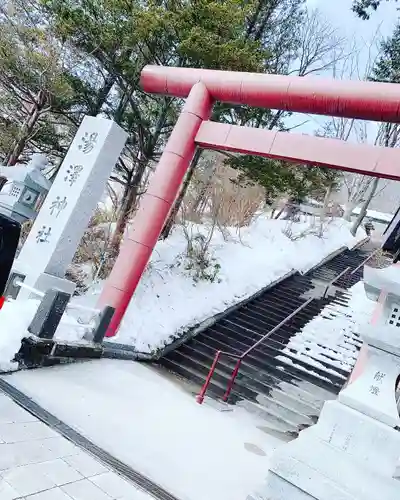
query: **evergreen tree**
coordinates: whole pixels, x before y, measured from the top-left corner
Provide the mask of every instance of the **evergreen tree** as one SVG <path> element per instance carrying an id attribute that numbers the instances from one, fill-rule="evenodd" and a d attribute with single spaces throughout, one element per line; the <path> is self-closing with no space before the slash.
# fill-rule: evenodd
<path id="1" fill-rule="evenodd" d="M 161 96 L 149 96 L 141 90 L 139 79 L 144 64 L 157 64 L 244 71 L 297 74 L 303 76 L 326 68 L 332 60 L 328 56 L 339 42 L 328 24 L 322 23 L 317 15 L 306 11 L 304 0 L 148 0 L 9 0 L 1 11 L 3 27 L 12 19 L 18 30 L 4 29 L 0 35 L 5 80 L 0 80 L 0 150 L 10 163 L 34 150 L 62 156 L 69 141 L 84 116 L 101 114 L 112 119 L 129 132 L 129 138 L 123 155 L 118 162 L 113 178 L 125 187 L 119 215 L 117 236 L 121 234 L 143 188 L 148 174 L 159 157 L 180 110 L 182 101 Z M 272 129 L 283 129 L 286 112 L 216 104 L 213 118 L 226 122 Z M 275 164 L 273 173 L 269 165 L 264 170 L 263 185 L 269 186 L 274 194 L 288 188 L 290 192 L 302 192 L 311 184 L 312 172 L 299 176 L 292 168 Z M 255 178 L 245 166 L 241 171 L 249 173 L 249 180 Z M 268 183 L 265 177 L 268 172 L 271 177 Z M 32 109 L 36 119 L 30 120 Z"/>
<path id="2" fill-rule="evenodd" d="M 21 160 L 22 153 L 27 153 L 37 150 L 53 153 L 59 146 L 60 135 L 51 115 L 53 111 L 69 108 L 74 100 L 73 93 L 65 74 L 66 70 L 61 46 L 54 38 L 46 25 L 42 21 L 37 5 L 29 0 L 15 0 L 4 3 L 0 9 L 0 154 L 4 163 L 12 166 Z"/>
<path id="3" fill-rule="evenodd" d="M 353 0 L 353 4 L 352 9 L 359 17 L 365 20 L 369 19 L 372 12 L 376 11 L 383 1 L 384 0 Z M 396 2 L 399 0 L 385 0 L 391 2 Z"/>
<path id="4" fill-rule="evenodd" d="M 301 76 L 305 76 L 325 70 L 334 64 L 343 52 L 343 40 L 317 10 L 311 11 L 306 10 L 303 0 L 275 0 L 267 2 L 261 1 L 256 2 L 253 17 L 248 18 L 246 29 L 246 35 L 262 42 L 262 46 L 269 56 L 265 63 L 265 72 Z M 254 108 L 246 106 L 234 106 L 224 103 L 215 107 L 212 119 L 239 125 L 269 129 L 285 129 L 284 120 L 292 113 L 282 110 L 271 110 L 263 108 Z M 183 188 L 170 214 L 169 219 L 162 233 L 162 237 L 166 237 L 169 233 L 184 196 L 199 157 L 199 152 L 193 161 Z M 254 163 L 248 156 L 236 157 L 232 166 L 240 170 L 244 175 Z M 267 168 L 262 170 L 260 182 L 265 185 L 265 175 L 272 170 Z M 259 160 L 267 167 L 271 164 L 269 160 Z M 280 170 L 286 179 L 287 167 Z M 251 175 L 253 180 L 257 170 L 253 170 Z M 294 180 L 298 182 L 298 174 Z"/>
<path id="5" fill-rule="evenodd" d="M 395 28 L 391 37 L 381 43 L 379 56 L 372 71 L 372 75 L 370 79 L 374 81 L 396 83 L 400 83 L 400 23 Z"/>
<path id="6" fill-rule="evenodd" d="M 156 64 L 250 71 L 261 71 L 268 55 L 263 49 L 260 42 L 247 38 L 244 28 L 247 18 L 252 12 L 253 2 L 241 0 L 210 0 L 174 1 L 82 0 L 78 1 L 42 0 L 42 5 L 55 27 L 55 33 L 61 42 L 66 42 L 106 75 L 108 86 L 105 90 L 106 99 L 101 108 L 102 112 L 117 122 L 130 133 L 125 156 L 118 164 L 115 178 L 125 186 L 117 233 L 121 235 L 127 219 L 135 207 L 147 170 L 157 161 L 179 111 L 180 102 L 171 98 L 146 95 L 140 88 L 140 72 L 145 64 Z M 78 74 L 77 85 L 83 81 Z"/>

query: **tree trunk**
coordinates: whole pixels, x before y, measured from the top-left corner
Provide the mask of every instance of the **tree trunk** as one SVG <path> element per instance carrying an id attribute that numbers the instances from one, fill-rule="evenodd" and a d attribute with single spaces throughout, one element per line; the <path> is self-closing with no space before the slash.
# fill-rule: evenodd
<path id="1" fill-rule="evenodd" d="M 375 178 L 372 183 L 372 186 L 369 194 L 363 204 L 361 208 L 360 213 L 358 216 L 351 229 L 351 233 L 354 237 L 356 234 L 358 229 L 362 223 L 364 219 L 367 214 L 367 210 L 373 198 L 374 197 L 379 184 L 379 178 Z"/>
<path id="2" fill-rule="evenodd" d="M 327 186 L 324 198 L 323 206 L 321 216 L 320 214 L 321 223 L 323 223 L 326 217 L 328 211 L 328 207 L 331 197 L 333 189 L 333 183 L 332 183 Z"/>
<path id="3" fill-rule="evenodd" d="M 333 188 L 333 183 L 332 183 L 327 187 L 324 199 L 323 208 L 323 216 L 325 216 L 327 212 L 329 202 L 332 194 Z"/>
<path id="4" fill-rule="evenodd" d="M 124 93 L 121 97 L 119 104 L 116 110 L 113 118 L 116 123 L 120 124 L 122 120 L 127 107 L 130 101 L 130 99 L 133 93 L 133 89 L 129 89 L 131 90 L 124 92 Z"/>
<path id="5" fill-rule="evenodd" d="M 299 200 L 292 198 L 290 198 L 286 204 L 285 208 L 286 212 L 285 218 L 284 216 L 282 220 L 286 220 L 295 221 L 299 212 L 300 212 L 300 205 Z"/>
<path id="6" fill-rule="evenodd" d="M 122 203 L 118 216 L 117 223 L 111 244 L 111 247 L 117 250 L 119 247 L 122 240 L 127 225 L 137 202 L 139 189 L 143 176 L 147 166 L 147 162 L 140 162 L 137 171 L 128 184 L 124 192 Z"/>
<path id="7" fill-rule="evenodd" d="M 90 112 L 92 116 L 96 116 L 100 113 L 103 106 L 107 99 L 116 80 L 116 76 L 109 74 L 106 78 L 103 87 L 99 90 L 96 101 L 91 108 Z"/>
<path id="8" fill-rule="evenodd" d="M 41 111 L 46 104 L 47 98 L 45 91 L 41 90 L 38 94 L 36 99 L 33 103 L 30 111 L 23 124 L 18 138 L 14 142 L 12 149 L 8 155 L 6 161 L 6 166 L 15 166 L 33 132 L 33 130 L 39 119 Z"/>
<path id="9" fill-rule="evenodd" d="M 113 237 L 111 243 L 111 248 L 118 248 L 122 237 L 121 235 L 124 230 L 124 221 L 127 215 L 128 207 L 128 200 L 130 192 L 130 188 L 129 184 L 125 184 L 124 191 L 122 197 L 121 204 L 119 208 L 116 223 L 116 227 L 113 233 Z"/>
<path id="10" fill-rule="evenodd" d="M 192 209 L 193 212 L 196 212 L 202 204 L 207 193 L 210 185 L 211 185 L 213 178 L 215 174 L 216 168 L 215 164 L 208 170 L 206 178 L 203 182 L 199 193 L 196 199 L 193 204 Z"/>
<path id="11" fill-rule="evenodd" d="M 180 192 L 174 203 L 169 215 L 160 235 L 159 239 L 167 239 L 174 225 L 176 217 L 178 213 L 189 186 L 194 173 L 196 167 L 201 157 L 202 151 L 201 149 L 197 149 L 191 163 L 187 173 Z"/>
<path id="12" fill-rule="evenodd" d="M 346 221 L 351 222 L 351 219 L 353 212 L 357 205 L 356 203 L 349 201 L 345 204 L 345 207 L 343 217 Z"/>
<path id="13" fill-rule="evenodd" d="M 275 220 L 279 219 L 284 212 L 286 208 L 286 205 L 282 207 L 276 214 L 274 212 L 274 217 L 273 217 Z"/>
<path id="14" fill-rule="evenodd" d="M 328 206 L 331 198 L 333 187 L 333 183 L 330 183 L 327 188 L 325 195 L 321 215 L 320 213 L 319 228 L 319 237 L 322 237 L 324 230 L 324 225 L 326 218 L 328 210 Z M 314 222 L 315 220 L 315 214 L 314 216 Z"/>
<path id="15" fill-rule="evenodd" d="M 131 212 L 136 200 L 136 191 L 135 187 L 131 186 L 127 186 L 126 192 L 124 193 L 124 197 L 119 212 L 116 224 L 116 229 L 115 229 L 111 243 L 111 247 L 116 250 L 119 250 L 120 244 L 121 244 L 126 227 L 130 218 Z"/>
<path id="16" fill-rule="evenodd" d="M 7 182 L 7 178 L 2 176 L 0 176 L 0 193 L 2 189 Z"/>

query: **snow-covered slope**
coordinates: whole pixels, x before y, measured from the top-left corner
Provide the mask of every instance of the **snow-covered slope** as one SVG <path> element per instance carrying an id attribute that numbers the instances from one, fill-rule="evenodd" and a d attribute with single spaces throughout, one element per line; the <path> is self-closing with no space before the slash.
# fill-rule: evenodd
<path id="1" fill-rule="evenodd" d="M 262 288 L 284 276 L 292 270 L 305 271 L 316 265 L 333 252 L 342 247 L 351 247 L 366 236 L 361 230 L 355 239 L 350 234 L 348 224 L 341 220 L 337 220 L 329 225 L 322 238 L 312 235 L 293 241 L 282 233 L 286 225 L 284 221 L 259 218 L 257 221 L 237 234 L 235 230 L 231 230 L 229 240 L 225 242 L 220 232 L 214 234 L 210 247 L 210 254 L 221 267 L 215 282 L 203 281 L 194 283 L 183 266 L 176 265 L 180 255 L 185 251 L 186 243 L 182 230 L 178 227 L 168 240 L 159 242 L 153 254 L 152 264 L 143 277 L 132 300 L 119 333 L 114 341 L 134 346 L 138 351 L 148 353 L 162 347 L 185 330 L 239 302 L 249 297 Z M 306 229 L 307 224 L 295 224 L 292 230 L 297 234 Z M 91 296 L 91 302 L 94 303 L 96 297 Z"/>
<path id="2" fill-rule="evenodd" d="M 178 226 L 168 240 L 159 242 L 153 254 L 150 265 L 144 275 L 132 300 L 119 332 L 113 341 L 131 345 L 138 351 L 148 353 L 161 348 L 189 328 L 239 302 L 293 270 L 306 271 L 320 262 L 330 254 L 342 247 L 351 247 L 364 238 L 366 234 L 361 230 L 355 239 L 351 236 L 348 223 L 338 219 L 328 225 L 322 237 L 310 234 L 295 240 L 289 238 L 283 233 L 287 222 L 260 217 L 250 227 L 242 228 L 239 234 L 235 229 L 227 230 L 224 238 L 219 230 L 214 232 L 209 246 L 210 272 L 217 271 L 214 281 L 202 280 L 195 282 L 184 258 L 187 244 L 183 229 Z M 24 335 L 39 302 L 30 300 L 25 303 L 6 303 L 0 314 L 0 363 L 8 362 L 13 352 L 18 348 L 20 340 Z M 71 340 L 80 340 L 85 330 L 71 326 L 62 328 L 57 333 L 57 337 Z M 78 303 L 88 306 L 95 306 L 102 284 L 93 287 L 87 295 L 73 300 Z M 292 224 L 292 235 L 298 235 L 308 229 L 308 223 Z M 208 234 L 205 226 L 195 226 L 190 229 L 193 235 L 197 233 Z M 75 310 L 70 311 L 72 321 L 82 314 Z"/>

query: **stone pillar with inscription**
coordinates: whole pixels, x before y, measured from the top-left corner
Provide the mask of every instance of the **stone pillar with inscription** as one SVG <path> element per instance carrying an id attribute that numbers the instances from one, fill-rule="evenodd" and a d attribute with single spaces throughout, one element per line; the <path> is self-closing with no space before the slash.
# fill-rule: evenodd
<path id="1" fill-rule="evenodd" d="M 83 120 L 71 145 L 17 260 L 14 265 L 13 270 L 26 276 L 24 283 L 43 291 L 51 288 L 56 288 L 71 293 L 73 285 L 64 277 L 91 217 L 106 187 L 107 181 L 126 142 L 127 134 L 114 122 L 105 118 L 87 116 Z M 26 298 L 29 294 L 23 288 L 17 298 Z"/>
<path id="2" fill-rule="evenodd" d="M 308 499 L 329 500 L 398 500 L 400 496 L 400 425 L 398 392 L 400 380 L 400 267 L 393 265 L 384 269 L 364 268 L 364 283 L 367 296 L 376 301 L 383 291 L 385 298 L 382 314 L 377 323 L 367 325 L 361 332 L 366 352 L 362 373 L 352 380 L 339 394 L 338 400 L 326 402 L 316 425 L 302 432 L 297 439 L 277 450 L 271 460 L 266 482 L 259 492 L 247 498 L 262 500 L 304 500 Z"/>

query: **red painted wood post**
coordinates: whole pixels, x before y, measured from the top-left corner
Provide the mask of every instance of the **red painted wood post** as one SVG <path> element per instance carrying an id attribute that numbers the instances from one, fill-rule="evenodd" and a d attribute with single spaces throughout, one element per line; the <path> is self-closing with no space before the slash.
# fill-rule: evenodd
<path id="1" fill-rule="evenodd" d="M 138 210 L 125 238 L 121 246 L 120 252 L 113 269 L 104 287 L 98 303 L 99 308 L 110 306 L 116 310 L 106 334 L 107 337 L 115 336 L 139 281 L 145 269 L 174 201 L 178 194 L 183 180 L 195 151 L 195 138 L 201 123 L 209 118 L 212 106 L 212 101 L 206 88 L 202 83 L 196 83 L 190 92 L 180 116 L 170 137 L 146 192 L 142 197 Z"/>

